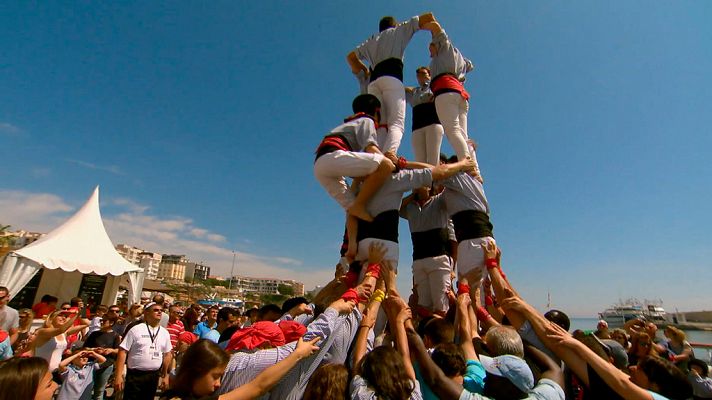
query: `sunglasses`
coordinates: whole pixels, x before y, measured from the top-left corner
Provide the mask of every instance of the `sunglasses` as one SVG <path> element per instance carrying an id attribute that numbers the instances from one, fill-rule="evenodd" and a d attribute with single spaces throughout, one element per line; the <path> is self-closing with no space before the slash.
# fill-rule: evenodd
<path id="1" fill-rule="evenodd" d="M 62 307 L 61 310 L 68 311 L 69 311 L 71 307 Z"/>

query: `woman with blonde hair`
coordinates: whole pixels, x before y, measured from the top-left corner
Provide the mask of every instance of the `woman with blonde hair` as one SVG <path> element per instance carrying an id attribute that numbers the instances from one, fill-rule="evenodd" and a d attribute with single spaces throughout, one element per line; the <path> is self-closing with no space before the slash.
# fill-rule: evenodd
<path id="1" fill-rule="evenodd" d="M 36 336 L 31 346 L 34 350 L 36 356 L 45 359 L 49 364 L 50 371 L 56 370 L 61 362 L 63 352 L 68 348 L 67 336 L 80 331 L 89 326 L 85 324 L 73 325 L 78 315 L 78 310 L 57 310 L 48 315 L 43 327 L 36 330 Z"/>
<path id="2" fill-rule="evenodd" d="M 633 337 L 631 346 L 628 352 L 629 361 L 629 365 L 637 365 L 639 360 L 644 359 L 649 356 L 656 356 L 659 354 L 655 348 L 652 338 L 646 333 L 641 333 L 634 337 Z"/>
<path id="3" fill-rule="evenodd" d="M 668 349 L 670 361 L 671 361 L 686 374 L 688 371 L 688 362 L 694 357 L 694 353 L 692 347 L 686 340 L 686 336 L 685 332 L 674 326 L 669 326 L 664 329 L 664 334 L 668 339 L 663 345 Z"/>

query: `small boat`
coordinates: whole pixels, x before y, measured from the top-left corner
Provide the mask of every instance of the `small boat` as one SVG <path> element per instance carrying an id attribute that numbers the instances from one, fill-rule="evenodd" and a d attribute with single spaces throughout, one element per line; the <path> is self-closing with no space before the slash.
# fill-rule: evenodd
<path id="1" fill-rule="evenodd" d="M 624 302 L 620 301 L 616 304 L 599 313 L 600 318 L 608 323 L 609 329 L 623 327 L 625 323 L 633 319 L 639 318 L 656 323 L 659 327 L 669 324 L 667 314 L 662 306 L 662 300 L 652 301 L 646 300 L 642 302 L 636 299 L 629 299 Z"/>

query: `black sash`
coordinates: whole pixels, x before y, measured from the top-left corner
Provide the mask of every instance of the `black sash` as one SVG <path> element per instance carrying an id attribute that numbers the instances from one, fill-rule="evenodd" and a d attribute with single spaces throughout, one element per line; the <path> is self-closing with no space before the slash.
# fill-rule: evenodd
<path id="1" fill-rule="evenodd" d="M 448 254 L 449 246 L 449 236 L 447 228 L 437 228 L 428 231 L 411 233 L 411 235 L 413 246 L 413 260 L 416 260 Z"/>
<path id="2" fill-rule="evenodd" d="M 358 222 L 357 242 L 364 239 L 371 238 L 386 240 L 398 243 L 398 231 L 399 215 L 398 210 L 389 210 L 376 215 L 373 222 L 369 222 L 359 219 Z"/>
<path id="3" fill-rule="evenodd" d="M 382 61 L 372 68 L 370 76 L 370 82 L 372 82 L 379 78 L 383 76 L 390 76 L 399 79 L 402 83 L 403 79 L 403 60 L 396 58 L 389 58 Z"/>
<path id="4" fill-rule="evenodd" d="M 412 130 L 418 129 L 434 124 L 440 124 L 440 122 L 436 110 L 434 102 L 428 102 L 419 104 L 413 107 Z"/>
<path id="5" fill-rule="evenodd" d="M 474 210 L 464 210 L 451 216 L 455 229 L 455 233 L 458 243 L 470 239 L 474 239 L 486 237 L 494 237 L 492 232 L 493 226 L 491 223 L 487 214 L 483 212 Z"/>
<path id="6" fill-rule="evenodd" d="M 349 151 L 353 151 L 349 143 L 343 135 L 334 134 L 332 135 L 328 135 L 323 139 L 318 148 L 316 152 L 315 161 L 320 157 L 325 154 L 340 150 Z"/>

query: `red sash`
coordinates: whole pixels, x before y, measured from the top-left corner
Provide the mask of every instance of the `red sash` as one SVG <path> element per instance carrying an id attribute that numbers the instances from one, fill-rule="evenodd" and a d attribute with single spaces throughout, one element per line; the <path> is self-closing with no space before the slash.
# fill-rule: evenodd
<path id="1" fill-rule="evenodd" d="M 431 89 L 435 96 L 444 93 L 451 92 L 455 92 L 459 93 L 465 100 L 469 100 L 469 93 L 465 89 L 461 82 L 453 75 L 449 74 L 441 74 L 432 81 L 430 85 Z"/>

